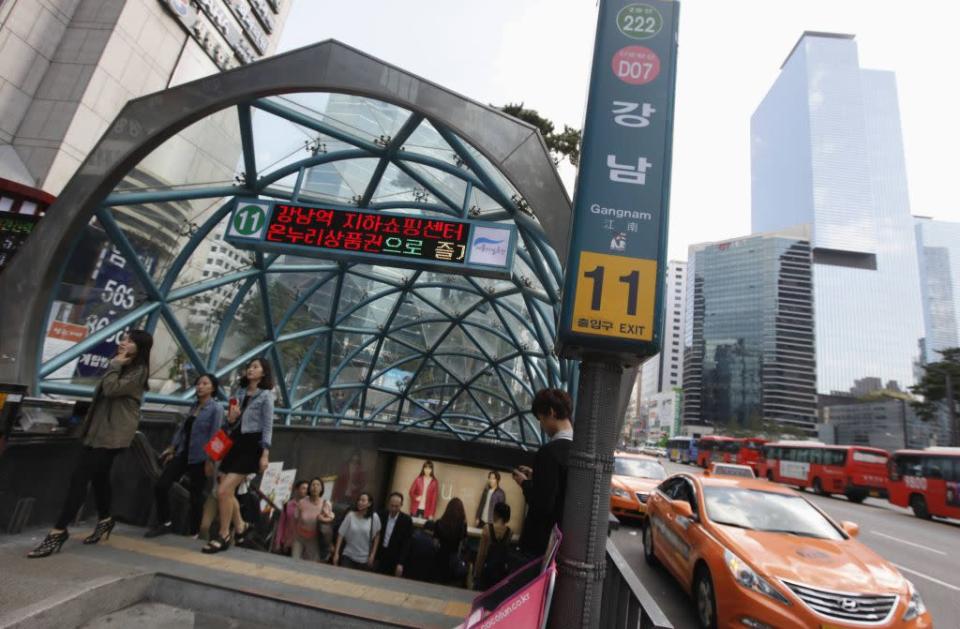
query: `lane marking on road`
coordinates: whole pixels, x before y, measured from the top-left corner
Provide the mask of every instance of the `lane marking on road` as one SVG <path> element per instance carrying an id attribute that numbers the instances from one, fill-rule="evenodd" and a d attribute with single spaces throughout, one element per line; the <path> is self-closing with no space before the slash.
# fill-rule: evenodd
<path id="1" fill-rule="evenodd" d="M 936 578 L 914 570 L 905 567 L 899 564 L 891 562 L 895 566 L 902 571 L 915 575 L 947 588 L 960 592 L 960 586 L 953 585 Z"/>
<path id="2" fill-rule="evenodd" d="M 903 544 L 926 550 L 943 556 L 947 556 L 947 553 L 919 544 L 889 535 L 875 531 L 869 531 L 870 534 L 883 537 L 897 542 Z"/>

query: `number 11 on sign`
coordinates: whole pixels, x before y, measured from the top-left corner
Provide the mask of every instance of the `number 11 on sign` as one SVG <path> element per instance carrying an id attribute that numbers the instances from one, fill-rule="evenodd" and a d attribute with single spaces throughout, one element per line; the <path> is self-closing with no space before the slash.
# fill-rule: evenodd
<path id="1" fill-rule="evenodd" d="M 586 252 L 582 252 L 579 266 L 580 272 L 576 286 L 573 316 L 573 330 L 579 333 L 648 341 L 653 339 L 657 261 Z"/>

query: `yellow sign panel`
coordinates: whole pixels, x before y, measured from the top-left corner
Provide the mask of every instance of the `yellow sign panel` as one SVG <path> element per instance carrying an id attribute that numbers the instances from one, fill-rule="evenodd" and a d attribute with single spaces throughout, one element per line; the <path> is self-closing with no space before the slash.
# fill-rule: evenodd
<path id="1" fill-rule="evenodd" d="M 657 279 L 657 261 L 633 258 L 583 251 L 580 255 L 574 300 L 572 331 L 577 333 L 652 342 L 654 329 L 654 309 Z"/>

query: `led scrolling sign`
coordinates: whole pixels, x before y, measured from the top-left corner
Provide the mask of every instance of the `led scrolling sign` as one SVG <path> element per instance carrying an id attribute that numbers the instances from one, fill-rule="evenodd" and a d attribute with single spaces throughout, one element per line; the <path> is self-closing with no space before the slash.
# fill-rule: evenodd
<path id="1" fill-rule="evenodd" d="M 516 244 L 516 230 L 514 226 L 476 221 L 454 220 L 324 205 L 320 206 L 261 200 L 237 199 L 225 238 L 236 247 L 287 254 L 337 259 L 388 266 L 419 268 L 491 277 L 510 278 Z"/>

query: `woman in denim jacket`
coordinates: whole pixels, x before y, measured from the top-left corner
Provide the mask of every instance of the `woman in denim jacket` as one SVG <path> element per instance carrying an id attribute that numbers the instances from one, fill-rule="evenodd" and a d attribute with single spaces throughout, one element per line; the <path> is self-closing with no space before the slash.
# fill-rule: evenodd
<path id="1" fill-rule="evenodd" d="M 195 385 L 197 401 L 188 418 L 178 427 L 171 444 L 160 456 L 165 467 L 155 487 L 157 524 L 144 535 L 149 538 L 160 536 L 172 530 L 168 497 L 169 488 L 185 474 L 189 477 L 190 507 L 189 535 L 198 533 L 205 495 L 206 478 L 213 475 L 213 461 L 208 458 L 204 447 L 219 429 L 223 420 L 223 409 L 215 398 L 219 385 L 217 377 L 211 373 L 206 373 L 196 378 Z"/>
<path id="2" fill-rule="evenodd" d="M 268 466 L 273 424 L 274 406 L 274 383 L 270 364 L 265 358 L 254 358 L 247 364 L 235 399 L 231 399 L 227 415 L 227 431 L 231 433 L 233 444 L 221 463 L 220 470 L 224 475 L 217 489 L 220 531 L 203 549 L 203 553 L 216 553 L 227 549 L 231 542 L 230 525 L 235 493 L 240 484 L 248 475 L 264 472 Z M 238 541 L 242 541 L 249 528 L 248 524 L 243 530 L 235 531 Z"/>

